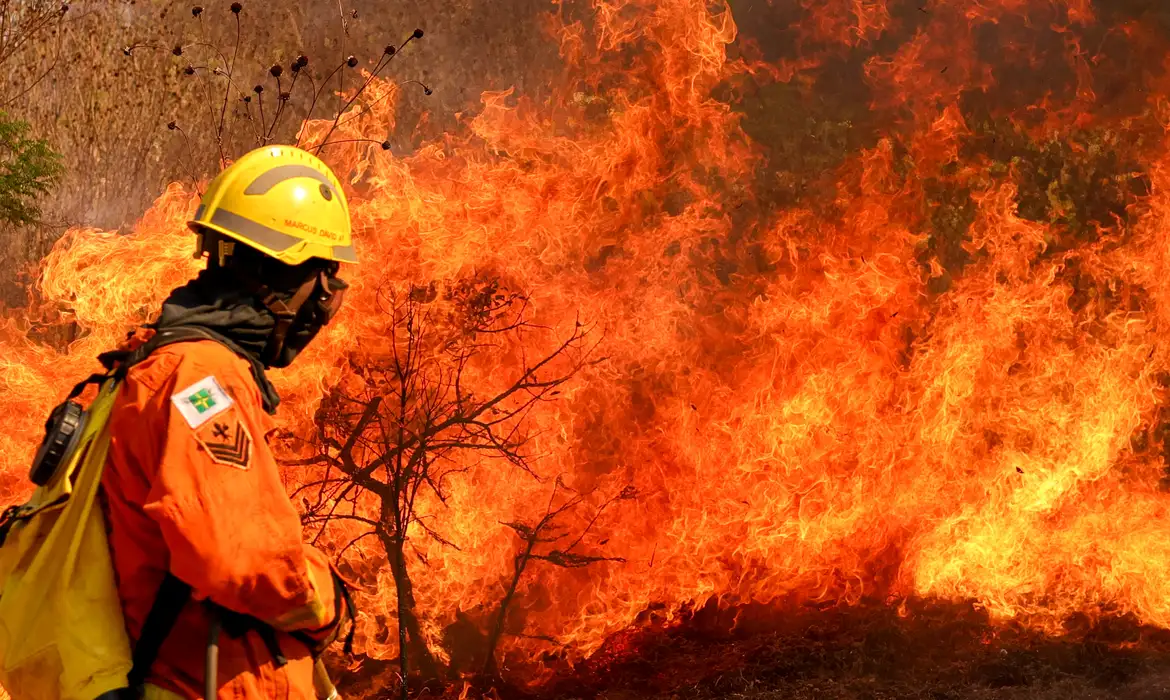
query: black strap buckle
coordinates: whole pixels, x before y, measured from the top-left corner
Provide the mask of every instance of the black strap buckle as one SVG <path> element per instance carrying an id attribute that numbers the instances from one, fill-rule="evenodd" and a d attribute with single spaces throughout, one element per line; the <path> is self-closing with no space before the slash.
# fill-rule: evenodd
<path id="1" fill-rule="evenodd" d="M 24 506 L 20 505 L 13 505 L 6 508 L 0 516 L 0 545 L 2 547 L 13 525 L 22 520 L 20 513 Z"/>
<path id="2" fill-rule="evenodd" d="M 220 621 L 224 634 L 233 639 L 240 639 L 250 632 L 256 633 L 264 644 L 277 668 L 285 666 L 288 662 L 281 649 L 275 628 L 259 619 L 246 614 L 233 611 L 213 603 L 207 601 L 203 604 L 208 608 L 209 616 L 216 618 Z"/>

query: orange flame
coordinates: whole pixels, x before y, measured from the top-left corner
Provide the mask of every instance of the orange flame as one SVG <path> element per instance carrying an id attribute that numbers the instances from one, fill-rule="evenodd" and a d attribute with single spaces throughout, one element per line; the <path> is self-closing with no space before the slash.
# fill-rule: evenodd
<path id="1" fill-rule="evenodd" d="M 633 483 L 642 498 L 598 523 L 586 544 L 627 560 L 574 570 L 536 567 L 520 585 L 526 635 L 506 642 L 517 653 L 546 652 L 553 636 L 572 654 L 586 654 L 653 604 L 795 600 L 854 602 L 916 595 L 976 600 L 993 614 L 1055 631 L 1068 613 L 1133 613 L 1144 622 L 1170 627 L 1170 497 L 1160 491 L 1161 456 L 1146 443 L 1165 419 L 1170 308 L 1170 177 L 1162 127 L 1168 86 L 1144 76 L 1133 94 L 1153 87 L 1129 113 L 1096 108 L 1108 56 L 1085 57 L 1086 35 L 1101 36 L 1088 0 L 950 0 L 930 3 L 928 17 L 908 17 L 880 0 L 800 4 L 813 18 L 800 41 L 825 53 L 766 65 L 726 56 L 738 32 L 730 11 L 700 0 L 594 0 L 591 24 L 558 20 L 567 77 L 547 106 L 506 91 L 486 93 L 468 128 L 401 158 L 352 142 L 324 150 L 339 173 L 351 174 L 351 202 L 364 264 L 353 270 L 352 302 L 298 365 L 277 375 L 287 429 L 308 434 L 322 391 L 333 385 L 354 342 L 374 348 L 386 334 L 375 291 L 490 272 L 530 297 L 539 322 L 555 331 L 583 318 L 602 329 L 604 360 L 534 415 L 542 476 L 562 475 L 579 490 Z M 129 235 L 71 230 L 40 268 L 38 325 L 76 323 L 81 337 L 59 354 L 27 339 L 30 320 L 0 327 L 1 405 L 12 421 L 0 440 L 6 496 L 14 500 L 44 413 L 130 325 L 147 320 L 166 292 L 194 273 L 185 221 L 196 204 L 191 191 L 173 184 Z M 716 96 L 749 83 L 796 75 L 805 91 L 831 55 L 852 56 L 865 76 L 877 137 L 850 152 L 832 174 L 836 185 L 777 211 L 760 192 L 765 151 L 745 133 L 740 113 Z M 532 517 L 549 485 L 485 463 L 452 480 L 449 502 L 421 506 L 459 551 L 412 532 L 412 542 L 428 563 L 413 569 L 424 627 L 435 646 L 458 613 L 498 603 L 517 543 L 503 523 Z M 1131 130 L 1107 143 L 1149 173 L 1148 193 L 1126 202 L 1129 218 L 1072 230 L 1076 207 L 1049 187 L 1055 222 L 1023 214 L 1020 163 L 1000 167 L 970 145 L 1003 118 L 1024 138 L 1061 139 L 1077 129 Z M 394 586 L 373 543 L 348 555 L 374 586 L 364 599 L 358 649 L 379 658 L 396 654 Z M 393 118 L 396 86 L 376 81 L 333 138 L 379 137 Z M 1063 70 L 1066 84 L 1012 89 L 1014 71 Z M 1009 33 L 1014 43 L 994 55 L 979 52 L 990 28 Z M 1153 51 L 1138 25 L 1118 25 L 1136 44 Z M 938 188 L 957 193 L 964 205 L 943 210 Z M 330 125 L 311 121 L 301 137 L 314 143 Z M 1052 58 L 1035 51 L 1028 38 L 1059 48 Z M 501 356 L 479 381 L 515 361 Z M 957 245 L 944 241 L 945 228 L 959 230 Z M 309 477 L 290 468 L 291 485 Z"/>

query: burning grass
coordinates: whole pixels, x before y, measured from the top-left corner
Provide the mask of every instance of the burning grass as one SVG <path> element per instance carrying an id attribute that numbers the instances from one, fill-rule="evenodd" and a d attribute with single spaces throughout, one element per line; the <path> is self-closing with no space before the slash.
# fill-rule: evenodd
<path id="1" fill-rule="evenodd" d="M 612 637 L 589 659 L 567 667 L 537 688 L 455 682 L 430 687 L 431 696 L 520 700 L 1154 700 L 1170 694 L 1170 632 L 1140 625 L 1131 617 L 1112 617 L 1094 624 L 1069 619 L 1067 635 L 1058 639 L 1017 626 L 994 625 L 976 605 L 917 600 L 896 607 L 870 600 L 853 607 L 776 609 L 761 605 L 724 611 L 712 605 L 685 613 L 678 621 L 667 625 L 647 614 L 639 625 Z M 396 698 L 396 689 L 385 685 L 390 669 L 378 663 L 340 674 L 347 687 L 371 698 Z"/>

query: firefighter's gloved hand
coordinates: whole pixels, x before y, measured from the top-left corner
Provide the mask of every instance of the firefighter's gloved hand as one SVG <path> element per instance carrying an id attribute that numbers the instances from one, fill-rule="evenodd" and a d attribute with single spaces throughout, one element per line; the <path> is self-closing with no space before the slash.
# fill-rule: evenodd
<path id="1" fill-rule="evenodd" d="M 342 634 L 346 634 L 345 640 L 345 654 L 351 654 L 356 620 L 356 609 L 353 603 L 349 585 L 335 569 L 331 569 L 334 587 L 335 610 L 330 623 L 322 628 L 315 630 L 298 630 L 291 634 L 307 645 L 314 658 L 319 658 L 329 646 L 340 639 Z"/>

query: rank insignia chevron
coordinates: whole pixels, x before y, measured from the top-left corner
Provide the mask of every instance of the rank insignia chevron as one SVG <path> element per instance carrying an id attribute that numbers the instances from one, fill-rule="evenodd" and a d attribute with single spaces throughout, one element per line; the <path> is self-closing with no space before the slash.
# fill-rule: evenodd
<path id="1" fill-rule="evenodd" d="M 251 452 L 251 438 L 247 429 L 232 412 L 208 422 L 197 433 L 197 438 L 215 462 L 242 469 L 248 469 Z"/>

